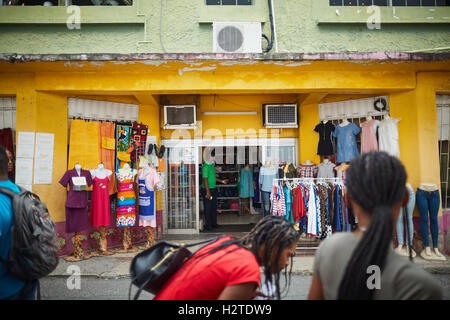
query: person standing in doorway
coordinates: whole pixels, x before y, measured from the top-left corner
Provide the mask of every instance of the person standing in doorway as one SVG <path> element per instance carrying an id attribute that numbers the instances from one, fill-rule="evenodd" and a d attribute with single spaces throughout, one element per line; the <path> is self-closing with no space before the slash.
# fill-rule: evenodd
<path id="1" fill-rule="evenodd" d="M 214 228 L 221 228 L 217 223 L 217 197 L 218 195 L 216 187 L 216 181 L 225 184 L 229 183 L 227 179 L 223 180 L 216 178 L 215 161 L 215 153 L 213 149 L 211 152 L 207 152 L 205 157 L 205 161 L 202 167 L 202 193 L 204 200 L 204 210 L 205 220 L 204 231 L 210 231 Z"/>

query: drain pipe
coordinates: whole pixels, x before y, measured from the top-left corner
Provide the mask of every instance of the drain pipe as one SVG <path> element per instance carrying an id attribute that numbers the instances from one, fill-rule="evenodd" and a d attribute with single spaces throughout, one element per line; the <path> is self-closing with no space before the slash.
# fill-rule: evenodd
<path id="1" fill-rule="evenodd" d="M 275 34 L 274 28 L 273 9 L 273 7 L 272 0 L 268 0 L 269 13 L 270 23 L 271 33 L 271 37 L 270 42 L 268 38 L 265 34 L 262 35 L 264 39 L 265 39 L 268 41 L 268 45 L 266 49 L 265 48 L 264 53 L 268 53 L 273 47 L 274 41 L 274 32 Z"/>

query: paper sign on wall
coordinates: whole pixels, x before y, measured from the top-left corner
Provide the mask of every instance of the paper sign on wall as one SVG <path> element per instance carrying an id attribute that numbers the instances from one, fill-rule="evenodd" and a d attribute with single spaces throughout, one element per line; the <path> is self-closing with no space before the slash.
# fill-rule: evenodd
<path id="1" fill-rule="evenodd" d="M 15 183 L 20 186 L 32 192 L 33 172 L 34 145 L 35 143 L 35 132 L 18 132 L 17 149 L 16 167 L 15 178 Z"/>
<path id="2" fill-rule="evenodd" d="M 35 159 L 34 164 L 34 184 L 51 184 L 52 182 L 53 156 L 54 148 L 54 133 L 36 133 Z"/>

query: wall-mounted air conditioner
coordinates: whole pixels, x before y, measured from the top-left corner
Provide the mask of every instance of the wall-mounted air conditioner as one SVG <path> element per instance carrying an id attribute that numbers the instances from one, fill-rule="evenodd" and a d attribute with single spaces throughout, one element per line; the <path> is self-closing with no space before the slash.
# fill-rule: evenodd
<path id="1" fill-rule="evenodd" d="M 165 105 L 164 108 L 164 129 L 194 129 L 196 126 L 196 105 Z"/>
<path id="2" fill-rule="evenodd" d="M 262 53 L 262 46 L 261 39 L 262 37 L 261 22 L 213 22 L 213 53 Z"/>
<path id="3" fill-rule="evenodd" d="M 264 123 L 265 127 L 270 128 L 298 128 L 298 117 L 297 104 L 263 104 Z"/>

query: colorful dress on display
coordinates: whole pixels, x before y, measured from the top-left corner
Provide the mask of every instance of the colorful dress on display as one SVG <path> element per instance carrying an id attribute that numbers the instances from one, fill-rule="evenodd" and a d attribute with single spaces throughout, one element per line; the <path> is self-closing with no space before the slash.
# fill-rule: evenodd
<path id="1" fill-rule="evenodd" d="M 107 177 L 103 179 L 97 178 L 99 177 L 94 177 L 93 182 L 93 189 L 91 201 L 90 214 L 90 223 L 92 227 L 109 226 L 110 224 L 110 212 L 109 189 L 109 178 Z"/>
<path id="2" fill-rule="evenodd" d="M 133 179 L 135 175 L 133 169 L 125 173 L 117 172 L 118 184 L 118 188 L 117 215 L 117 227 L 126 227 L 135 226 L 136 221 L 135 206 L 135 197 L 134 184 Z"/>
<path id="3" fill-rule="evenodd" d="M 143 226 L 145 227 L 149 226 L 155 228 L 156 226 L 156 208 L 155 193 L 154 186 L 160 183 L 159 176 L 154 168 L 145 168 L 138 171 L 139 193 L 139 226 Z"/>
<path id="4" fill-rule="evenodd" d="M 333 137 L 337 137 L 337 157 L 336 161 L 339 163 L 344 162 L 349 162 L 355 157 L 359 154 L 355 136 L 360 133 L 361 129 L 353 123 L 349 123 L 345 126 L 337 125 L 332 133 Z"/>
<path id="5" fill-rule="evenodd" d="M 65 172 L 59 183 L 66 188 L 69 184 L 69 189 L 65 206 L 65 212 L 66 218 L 65 229 L 66 233 L 80 232 L 89 228 L 89 220 L 87 208 L 88 204 L 87 191 L 85 190 L 76 191 L 76 189 L 73 178 L 79 178 L 84 177 L 86 181 L 87 186 L 91 186 L 93 182 L 92 180 L 91 173 L 87 170 L 81 170 L 79 176 L 75 168 Z"/>
<path id="6" fill-rule="evenodd" d="M 373 151 L 378 151 L 378 142 L 376 137 L 376 133 L 379 122 L 378 120 L 372 120 L 364 122 L 361 125 L 362 129 L 361 138 L 361 153 L 363 153 Z"/>

